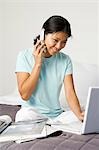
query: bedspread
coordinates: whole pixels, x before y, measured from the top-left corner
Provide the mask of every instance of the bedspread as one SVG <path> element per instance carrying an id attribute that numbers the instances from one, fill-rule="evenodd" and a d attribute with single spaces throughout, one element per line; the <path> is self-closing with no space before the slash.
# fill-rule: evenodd
<path id="1" fill-rule="evenodd" d="M 37 139 L 29 141 L 30 142 L 25 142 L 20 144 L 13 142 L 6 142 L 0 143 L 0 150 L 99 150 L 99 134 L 94 134 L 82 135 L 78 135 L 70 133 L 64 132 L 56 132 L 56 134 L 51 134 L 53 135 L 46 138 Z M 14 118 L 16 113 L 20 108 L 19 106 L 4 105 L 0 105 L 0 115 L 7 114 Z"/>

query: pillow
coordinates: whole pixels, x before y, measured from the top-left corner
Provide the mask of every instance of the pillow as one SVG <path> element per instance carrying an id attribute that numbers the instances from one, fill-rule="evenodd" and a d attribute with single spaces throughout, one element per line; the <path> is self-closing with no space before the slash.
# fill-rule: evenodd
<path id="1" fill-rule="evenodd" d="M 0 104 L 4 104 L 13 105 L 20 105 L 20 102 L 21 98 L 18 92 L 17 87 L 14 92 L 8 95 L 2 96 L 0 96 Z"/>
<path id="2" fill-rule="evenodd" d="M 88 90 L 90 86 L 99 86 L 99 67 L 98 65 L 90 64 L 81 63 L 73 61 L 73 76 L 75 89 L 79 100 L 82 107 L 85 107 L 87 98 Z M 66 101 L 64 89 L 64 88 L 63 86 L 61 91 L 60 98 L 60 102 L 63 109 L 69 109 L 68 105 Z"/>

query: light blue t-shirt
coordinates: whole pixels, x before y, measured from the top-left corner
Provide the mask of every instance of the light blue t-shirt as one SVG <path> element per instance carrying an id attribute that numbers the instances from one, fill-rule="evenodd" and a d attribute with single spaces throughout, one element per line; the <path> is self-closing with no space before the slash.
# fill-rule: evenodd
<path id="1" fill-rule="evenodd" d="M 22 107 L 26 107 L 31 106 L 35 108 L 42 114 L 44 114 L 48 116 L 49 117 L 55 117 L 62 113 L 63 111 L 60 105 L 59 98 L 60 93 L 61 89 L 64 79 L 65 76 L 69 74 L 72 74 L 72 64 L 71 60 L 69 56 L 61 52 L 58 53 L 48 58 L 43 58 L 42 66 L 39 78 L 38 83 L 35 90 L 32 94 L 28 101 L 21 100 L 23 101 L 21 103 Z M 33 54 L 33 50 L 31 49 L 26 49 L 28 50 L 21 51 L 18 56 L 16 66 L 16 72 L 26 72 L 31 74 L 35 61 Z"/>

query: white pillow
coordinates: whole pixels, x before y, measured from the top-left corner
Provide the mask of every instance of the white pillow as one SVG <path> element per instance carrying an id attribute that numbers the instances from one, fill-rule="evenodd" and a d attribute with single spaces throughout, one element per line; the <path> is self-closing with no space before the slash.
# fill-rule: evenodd
<path id="1" fill-rule="evenodd" d="M 21 98 L 18 92 L 17 88 L 16 88 L 13 93 L 9 94 L 10 95 L 0 96 L 0 104 L 4 104 L 13 105 L 20 105 Z"/>
<path id="2" fill-rule="evenodd" d="M 97 65 L 92 64 L 88 64 L 80 63 L 73 61 L 73 76 L 75 88 L 78 98 L 82 107 L 85 107 L 87 98 L 88 90 L 90 86 L 99 86 L 99 66 Z M 60 97 L 60 101 L 61 105 L 63 108 L 64 109 L 68 109 L 68 104 L 67 104 L 64 92 L 64 88 L 62 86 L 62 89 Z"/>

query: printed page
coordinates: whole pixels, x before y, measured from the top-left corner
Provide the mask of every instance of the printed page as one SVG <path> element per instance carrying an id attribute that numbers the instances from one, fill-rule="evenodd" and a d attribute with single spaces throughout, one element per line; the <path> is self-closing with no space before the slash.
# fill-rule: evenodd
<path id="1" fill-rule="evenodd" d="M 66 111 L 68 112 L 64 112 L 54 119 L 48 121 L 47 123 L 52 126 L 52 127 L 57 129 L 60 130 L 67 132 L 72 132 L 73 133 L 80 132 L 80 131 L 82 127 L 82 123 L 75 115 L 72 111 Z"/>
<path id="2" fill-rule="evenodd" d="M 51 119 L 50 118 L 49 123 L 54 124 L 54 123 L 65 124 L 70 124 L 76 121 L 76 122 L 80 120 L 76 117 L 76 115 L 71 111 L 67 111 L 62 113 L 59 115 L 59 116 L 53 119 Z"/>

